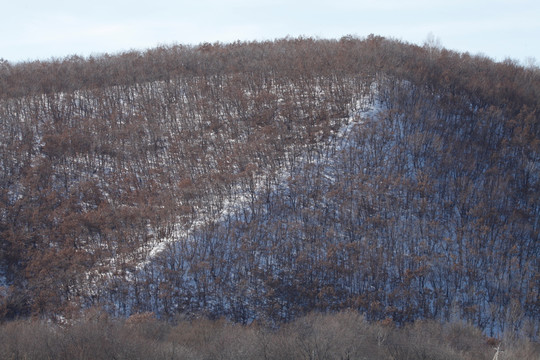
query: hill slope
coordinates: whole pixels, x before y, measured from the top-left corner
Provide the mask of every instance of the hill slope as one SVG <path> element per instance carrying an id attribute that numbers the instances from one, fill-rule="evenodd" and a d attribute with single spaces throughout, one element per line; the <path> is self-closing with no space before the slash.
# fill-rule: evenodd
<path id="1" fill-rule="evenodd" d="M 6 317 L 34 314 L 70 316 L 85 307 L 100 306 L 120 316 L 150 310 L 165 317 L 179 313 L 224 316 L 246 323 L 257 317 L 273 322 L 288 321 L 311 310 L 358 309 L 372 319 L 390 318 L 399 323 L 421 318 L 463 318 L 494 334 L 510 329 L 537 335 L 539 312 L 540 129 L 538 108 L 540 77 L 537 70 L 430 47 L 420 47 L 372 36 L 366 39 L 344 38 L 338 40 L 288 39 L 262 43 L 206 44 L 196 47 L 181 46 L 86 59 L 72 58 L 44 63 L 4 64 L 0 73 L 1 105 L 1 262 L 4 281 L 3 310 Z"/>

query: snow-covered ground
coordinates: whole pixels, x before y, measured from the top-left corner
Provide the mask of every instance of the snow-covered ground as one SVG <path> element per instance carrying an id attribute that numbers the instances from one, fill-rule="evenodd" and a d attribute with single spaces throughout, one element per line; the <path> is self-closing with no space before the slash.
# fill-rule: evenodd
<path id="1" fill-rule="evenodd" d="M 211 222 L 219 224 L 245 209 L 253 199 L 251 195 L 242 190 L 242 186 L 238 183 L 231 192 L 232 196 L 223 199 L 221 209 L 215 214 L 211 214 L 201 211 L 196 211 L 196 218 L 187 227 L 181 222 L 176 224 L 170 236 L 163 238 L 155 238 L 154 242 L 146 245 L 150 249 L 141 250 L 142 253 L 148 253 L 148 257 L 137 267 L 140 269 L 167 248 L 167 246 L 177 241 L 187 239 L 195 231 Z M 321 149 L 320 153 L 334 154 L 350 145 L 350 136 L 355 131 L 360 131 L 357 127 L 361 125 L 366 118 L 373 118 L 385 107 L 377 98 L 377 84 L 371 84 L 371 93 L 351 101 L 349 118 L 335 120 L 342 125 L 327 139 L 321 140 L 314 146 Z M 277 180 L 269 191 L 286 186 L 287 179 L 292 178 L 291 169 L 283 165 L 275 176 Z M 254 193 L 258 194 L 263 190 L 268 191 L 264 170 L 254 176 Z M 305 155 L 301 155 L 295 159 L 299 169 L 309 161 L 314 165 L 319 165 L 320 161 L 327 161 L 320 158 L 308 160 Z M 286 152 L 283 157 L 287 158 L 291 155 Z M 332 175 L 326 173 L 327 177 L 331 179 Z"/>

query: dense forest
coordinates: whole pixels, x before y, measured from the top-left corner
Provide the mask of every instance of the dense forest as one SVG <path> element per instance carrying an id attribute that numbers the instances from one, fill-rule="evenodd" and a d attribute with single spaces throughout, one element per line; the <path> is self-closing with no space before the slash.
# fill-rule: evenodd
<path id="1" fill-rule="evenodd" d="M 418 46 L 371 35 L 366 38 L 346 37 L 336 40 L 301 38 L 225 44 L 180 45 L 85 58 L 79 57 L 20 63 L 0 62 L 0 317 L 5 320 L 29 317 L 66 321 L 93 307 L 119 318 L 149 312 L 164 320 L 180 316 L 222 318 L 248 325 L 254 321 L 275 327 L 313 312 L 358 311 L 370 322 L 387 321 L 401 326 L 421 319 L 468 322 L 493 337 L 508 333 L 537 340 L 540 332 L 540 70 L 509 61 L 499 62 L 430 45 Z"/>

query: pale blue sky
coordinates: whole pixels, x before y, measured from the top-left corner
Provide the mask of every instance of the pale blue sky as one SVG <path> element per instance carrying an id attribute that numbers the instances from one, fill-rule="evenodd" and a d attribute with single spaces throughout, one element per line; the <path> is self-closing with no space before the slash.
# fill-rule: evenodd
<path id="1" fill-rule="evenodd" d="M 0 57 L 12 62 L 40 59 L 60 58 L 75 54 L 85 56 L 93 54 L 112 53 L 133 49 L 141 50 L 163 44 L 198 44 L 204 42 L 231 42 L 237 40 L 263 40 L 302 35 L 324 38 L 338 38 L 349 34 L 363 37 L 372 33 L 422 45 L 431 32 L 447 48 L 473 54 L 481 53 L 497 60 L 503 60 L 507 57 L 524 62 L 533 57 L 540 63 L 540 0 L 361 0 L 357 1 L 337 0 L 221 0 L 195 0 L 187 1 L 157 0 L 148 1 L 130 0 L 94 0 L 85 2 L 56 0 L 3 0 L 0 27 Z"/>

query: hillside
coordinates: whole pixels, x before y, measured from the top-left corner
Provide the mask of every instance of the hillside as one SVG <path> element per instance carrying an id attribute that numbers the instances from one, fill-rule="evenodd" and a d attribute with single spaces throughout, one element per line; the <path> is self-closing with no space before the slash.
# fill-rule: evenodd
<path id="1" fill-rule="evenodd" d="M 89 307 L 99 307 L 118 317 L 149 311 L 163 318 L 200 315 L 248 323 L 256 319 L 274 324 L 293 320 L 311 311 L 358 310 L 370 320 L 389 319 L 400 325 L 417 319 L 466 320 L 493 336 L 509 332 L 538 338 L 540 311 L 539 228 L 540 212 L 540 73 L 535 69 L 428 46 L 421 47 L 370 35 L 367 39 L 346 37 L 339 40 L 287 39 L 265 42 L 162 47 L 143 52 L 3 65 L 0 70 L 0 214 L 1 314 L 5 319 L 35 315 L 70 319 Z"/>

